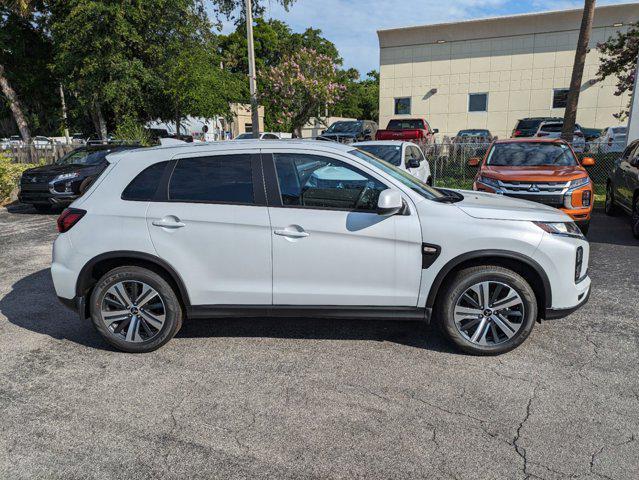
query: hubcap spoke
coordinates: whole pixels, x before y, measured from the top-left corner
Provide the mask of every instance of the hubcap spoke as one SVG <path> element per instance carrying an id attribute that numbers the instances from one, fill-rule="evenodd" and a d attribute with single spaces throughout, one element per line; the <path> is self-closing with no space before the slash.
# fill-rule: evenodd
<path id="1" fill-rule="evenodd" d="M 164 323 L 165 317 L 164 315 L 155 315 L 145 310 L 140 312 L 143 319 L 157 330 L 161 329 Z"/>
<path id="2" fill-rule="evenodd" d="M 137 342 L 141 341 L 139 334 L 140 322 L 138 316 L 133 316 L 127 330 L 126 340 L 130 342 Z"/>
<path id="3" fill-rule="evenodd" d="M 511 338 L 516 332 L 518 330 L 518 326 L 513 325 L 504 318 L 497 315 L 492 315 L 491 319 L 494 323 L 507 337 L 507 338 Z"/>
<path id="4" fill-rule="evenodd" d="M 149 286 L 144 284 L 142 290 L 141 294 L 137 297 L 135 302 L 138 307 L 142 307 L 158 294 L 157 292 Z"/>

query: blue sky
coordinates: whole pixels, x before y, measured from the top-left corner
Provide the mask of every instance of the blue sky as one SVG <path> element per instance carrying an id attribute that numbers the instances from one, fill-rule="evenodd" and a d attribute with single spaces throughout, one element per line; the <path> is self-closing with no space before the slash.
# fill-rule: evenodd
<path id="1" fill-rule="evenodd" d="M 344 66 L 357 68 L 362 75 L 371 70 L 379 68 L 379 51 L 376 31 L 379 29 L 446 22 L 460 20 L 533 12 L 577 8 L 583 5 L 583 1 L 563 0 L 523 0 L 516 2 L 509 0 L 447 0 L 443 1 L 423 0 L 297 0 L 287 12 L 275 1 L 263 0 L 266 7 L 266 16 L 282 20 L 289 24 L 295 31 L 302 31 L 309 27 L 321 29 L 325 37 L 335 44 L 344 60 Z M 597 5 L 616 3 L 630 3 L 637 0 L 619 1 L 598 0 Z M 232 29 L 232 25 L 226 24 L 224 28 L 225 33 Z"/>

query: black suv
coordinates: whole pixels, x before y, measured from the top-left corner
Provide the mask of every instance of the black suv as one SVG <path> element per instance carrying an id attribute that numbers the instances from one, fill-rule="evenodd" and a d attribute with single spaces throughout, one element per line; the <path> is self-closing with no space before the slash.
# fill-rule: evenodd
<path id="1" fill-rule="evenodd" d="M 376 122 L 365 120 L 359 120 L 355 121 L 339 121 L 332 123 L 327 130 L 323 131 L 320 139 L 327 140 L 332 140 L 344 143 L 351 143 L 359 141 L 364 141 L 373 140 L 378 129 Z"/>
<path id="2" fill-rule="evenodd" d="M 111 153 L 140 147 L 135 145 L 119 145 L 107 144 L 105 145 L 94 145 L 77 148 L 52 164 L 33 168 L 24 171 L 20 181 L 20 190 L 18 198 L 20 202 L 33 205 L 38 211 L 44 212 L 49 211 L 54 207 L 64 207 L 80 196 L 107 166 L 106 156 Z"/>
<path id="3" fill-rule="evenodd" d="M 614 215 L 617 210 L 623 210 L 632 216 L 632 231 L 635 237 L 639 239 L 639 140 L 635 140 L 627 146 L 620 158 L 616 161 L 607 181 L 605 210 L 608 215 Z"/>

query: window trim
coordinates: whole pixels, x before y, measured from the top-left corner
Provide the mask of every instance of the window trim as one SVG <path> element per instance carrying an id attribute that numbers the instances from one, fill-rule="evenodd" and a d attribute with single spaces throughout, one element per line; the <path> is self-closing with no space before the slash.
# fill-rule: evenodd
<path id="1" fill-rule="evenodd" d="M 342 162 L 362 172 L 366 175 L 385 185 L 387 189 L 391 188 L 386 182 L 357 165 L 354 164 L 341 157 L 334 156 L 322 151 L 291 150 L 285 151 L 263 153 L 262 157 L 264 168 L 266 188 L 269 208 L 285 208 L 324 211 L 336 211 L 352 213 L 365 213 L 378 215 L 378 210 L 370 210 L 354 209 L 334 207 L 320 207 L 300 205 L 283 205 L 282 200 L 279 184 L 279 180 L 275 163 L 275 154 L 288 154 L 293 153 L 305 155 L 311 155 L 323 157 Z M 411 210 L 407 208 L 406 211 Z"/>
<path id="2" fill-rule="evenodd" d="M 566 91 L 567 95 L 569 92 L 569 88 L 553 88 L 551 91 L 551 101 L 550 103 L 551 109 L 565 109 L 566 107 L 567 106 L 561 107 L 556 107 L 554 106 L 555 92 L 560 91 Z M 567 96 L 566 98 L 566 104 L 567 102 Z"/>
<path id="3" fill-rule="evenodd" d="M 469 94 L 468 92 L 467 105 L 467 109 L 468 113 L 487 113 L 488 111 L 489 97 L 489 92 L 470 92 Z M 486 100 L 485 105 L 485 110 L 470 110 L 471 96 L 473 96 L 474 95 L 485 95 Z"/>
<path id="4" fill-rule="evenodd" d="M 393 112 L 394 110 L 394 115 L 411 115 L 412 113 L 412 97 L 408 96 L 404 96 L 400 97 L 394 97 L 394 105 Z M 406 113 L 398 113 L 397 110 L 397 101 L 400 100 L 408 100 L 408 112 Z"/>

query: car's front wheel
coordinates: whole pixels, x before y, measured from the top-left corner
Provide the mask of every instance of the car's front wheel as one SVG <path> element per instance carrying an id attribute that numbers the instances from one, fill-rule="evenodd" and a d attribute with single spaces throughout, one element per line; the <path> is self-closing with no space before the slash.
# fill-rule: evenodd
<path id="1" fill-rule="evenodd" d="M 639 238 L 639 196 L 637 196 L 633 203 L 633 208 L 631 220 L 632 224 L 632 232 L 635 238 Z"/>
<path id="2" fill-rule="evenodd" d="M 93 290 L 90 302 L 92 320 L 95 327 L 107 342 L 122 351 L 133 353 L 141 353 L 153 351 L 168 342 L 179 330 L 182 324 L 183 313 L 178 297 L 169 283 L 160 275 L 150 270 L 136 266 L 123 266 L 111 270 L 100 279 Z"/>
<path id="3" fill-rule="evenodd" d="M 616 207 L 614 199 L 614 190 L 611 182 L 609 182 L 606 187 L 605 208 L 605 213 L 610 216 L 614 216 L 616 213 Z"/>
<path id="4" fill-rule="evenodd" d="M 482 355 L 500 354 L 516 348 L 528 337 L 534 326 L 537 316 L 537 304 L 534 291 L 524 278 L 514 271 L 498 266 L 471 266 L 458 272 L 447 285 L 437 304 L 436 317 L 444 334 L 460 349 L 471 354 Z"/>

